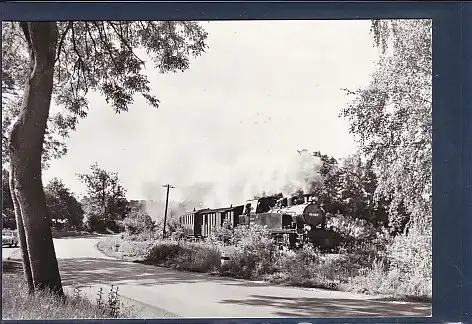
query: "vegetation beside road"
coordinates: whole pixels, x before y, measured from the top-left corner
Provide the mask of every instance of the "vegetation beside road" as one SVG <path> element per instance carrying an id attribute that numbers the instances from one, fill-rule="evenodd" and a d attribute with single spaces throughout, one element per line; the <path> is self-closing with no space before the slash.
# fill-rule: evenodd
<path id="1" fill-rule="evenodd" d="M 42 291 L 38 291 L 33 294 L 29 294 L 26 282 L 22 276 L 21 262 L 3 261 L 2 288 L 2 320 L 34 320 L 77 319 L 92 319 L 115 318 L 125 317 L 134 319 L 135 315 L 132 310 L 123 308 L 119 301 L 119 297 L 116 292 L 112 291 L 107 298 L 103 298 L 99 299 L 94 303 L 83 296 L 78 289 L 62 298 L 46 290 Z"/>
<path id="2" fill-rule="evenodd" d="M 51 231 L 53 239 L 54 238 L 58 238 L 73 237 L 77 237 L 90 236 L 97 235 L 97 233 L 89 232 L 90 231 L 76 230 L 54 230 L 54 229 Z"/>
<path id="3" fill-rule="evenodd" d="M 222 227 L 207 240 L 196 242 L 185 241 L 174 234 L 168 239 L 164 239 L 154 232 L 146 231 L 139 234 L 124 234 L 120 237 L 107 237 L 100 241 L 97 247 L 108 256 L 187 271 L 199 272 L 252 280 L 264 280 L 275 284 L 330 289 L 386 296 L 398 299 L 430 300 L 432 292 L 430 261 L 430 239 L 417 233 L 410 233 L 408 237 L 401 235 L 393 238 L 380 231 L 372 232 L 369 239 L 354 239 L 340 248 L 334 253 L 324 253 L 310 246 L 306 246 L 300 250 L 290 251 L 279 250 L 265 229 L 260 227 L 237 227 L 233 229 Z M 221 265 L 221 255 L 229 256 L 229 260 Z M 351 222 L 350 227 L 356 226 Z"/>

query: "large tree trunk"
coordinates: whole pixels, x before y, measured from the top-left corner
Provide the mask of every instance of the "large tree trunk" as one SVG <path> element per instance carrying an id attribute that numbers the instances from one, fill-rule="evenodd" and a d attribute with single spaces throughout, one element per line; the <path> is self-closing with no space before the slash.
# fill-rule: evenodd
<path id="1" fill-rule="evenodd" d="M 23 268 L 25 279 L 26 279 L 29 293 L 31 293 L 34 291 L 34 287 L 31 268 L 28 254 L 26 236 L 23 222 L 22 218 L 21 209 L 17 198 L 15 194 L 15 189 L 14 185 L 13 172 L 10 172 L 9 178 L 10 180 L 10 188 L 16 220 L 20 246 L 20 249 L 23 262 Z"/>
<path id="2" fill-rule="evenodd" d="M 26 235 L 27 251 L 29 258 L 33 282 L 35 290 L 50 289 L 59 295 L 63 295 L 63 291 L 49 223 L 49 217 L 41 175 L 41 159 L 45 133 L 50 106 L 53 84 L 54 63 L 55 59 L 57 38 L 57 27 L 55 22 L 30 22 L 21 24 L 30 49 L 30 61 L 34 65 L 29 79 L 26 83 L 22 105 L 20 114 L 12 129 L 10 140 L 10 154 L 12 170 L 13 184 Z"/>

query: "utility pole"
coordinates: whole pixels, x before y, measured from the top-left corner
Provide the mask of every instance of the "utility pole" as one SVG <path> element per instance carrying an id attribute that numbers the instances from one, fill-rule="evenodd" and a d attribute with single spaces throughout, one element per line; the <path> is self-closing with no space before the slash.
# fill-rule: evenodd
<path id="1" fill-rule="evenodd" d="M 167 184 L 162 186 L 167 188 L 166 202 L 165 209 L 164 219 L 163 234 L 163 238 L 165 238 L 166 230 L 166 225 L 167 213 L 168 207 L 169 189 L 172 188 L 176 188 L 170 185 L 171 184 Z"/>

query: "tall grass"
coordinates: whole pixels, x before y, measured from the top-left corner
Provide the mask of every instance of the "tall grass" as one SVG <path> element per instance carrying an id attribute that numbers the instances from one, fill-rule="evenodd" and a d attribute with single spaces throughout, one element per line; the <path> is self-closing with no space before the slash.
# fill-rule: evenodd
<path id="1" fill-rule="evenodd" d="M 97 244 L 97 248 L 106 255 L 112 257 L 123 259 L 143 259 L 148 253 L 151 248 L 154 244 L 154 239 L 152 239 L 150 235 L 146 234 L 142 234 L 138 237 L 125 234 L 121 236 L 115 236 L 107 237 L 101 240 Z"/>
<path id="2" fill-rule="evenodd" d="M 279 250 L 265 228 L 256 226 L 240 226 L 233 229 L 226 226 L 219 228 L 206 241 L 192 242 L 180 240 L 167 240 L 157 239 L 149 233 L 124 237 L 115 242 L 115 238 L 105 240 L 99 247 L 111 256 L 130 255 L 139 256 L 148 263 L 163 266 L 192 271 L 217 273 L 221 275 L 245 279 L 266 280 L 278 284 L 346 290 L 377 295 L 386 295 L 403 299 L 411 297 L 426 299 L 431 298 L 432 288 L 432 269 L 431 236 L 412 231 L 407 235 L 401 235 L 393 238 L 383 229 L 375 229 L 371 227 L 364 229 L 364 222 L 344 218 L 337 222 L 338 229 L 347 239 L 344 245 L 340 246 L 336 253 L 326 254 L 311 246 L 307 245 L 299 250 L 291 251 Z M 221 265 L 221 255 L 229 257 L 228 261 Z M 120 249 L 116 249 L 116 245 L 120 245 Z"/>
<path id="3" fill-rule="evenodd" d="M 2 318 L 5 320 L 43 320 L 66 319 L 94 319 L 124 317 L 133 317 L 133 314 L 129 312 L 121 312 L 120 307 L 115 305 L 114 312 L 110 312 L 110 307 L 106 303 L 102 306 L 94 304 L 84 297 L 77 293 L 73 295 L 66 295 L 65 299 L 60 298 L 56 295 L 47 291 L 36 292 L 32 295 L 29 294 L 24 279 L 21 275 L 14 273 L 3 273 L 2 280 Z M 115 295 L 115 302 L 118 297 Z"/>
<path id="4" fill-rule="evenodd" d="M 413 229 L 407 234 L 403 234 L 396 237 L 386 246 L 386 252 L 382 258 L 377 260 L 369 267 L 364 268 L 361 274 L 350 279 L 349 282 L 345 285 L 345 289 L 353 291 L 374 294 L 391 295 L 408 298 L 412 297 L 426 300 L 431 299 L 432 293 L 432 261 L 431 236 L 418 232 Z"/>
<path id="5" fill-rule="evenodd" d="M 220 251 L 216 248 L 203 243 L 197 243 L 177 241 L 165 241 L 161 240 L 156 242 L 149 252 L 146 257 L 146 263 L 171 267 L 178 269 L 199 272 L 215 272 L 220 269 L 221 257 Z"/>

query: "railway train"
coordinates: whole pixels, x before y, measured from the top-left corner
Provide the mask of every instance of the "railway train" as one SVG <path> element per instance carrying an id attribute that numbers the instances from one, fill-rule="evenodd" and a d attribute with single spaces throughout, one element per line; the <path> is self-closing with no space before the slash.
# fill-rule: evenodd
<path id="1" fill-rule="evenodd" d="M 207 238 L 215 228 L 223 226 L 225 222 L 233 227 L 240 226 L 252 226 L 257 225 L 264 226 L 279 245 L 291 248 L 298 248 L 309 242 L 321 249 L 331 249 L 336 247 L 342 240 L 341 236 L 335 232 L 326 228 L 326 214 L 322 207 L 317 204 L 310 195 L 299 195 L 301 196 L 283 197 L 272 196 L 249 200 L 244 205 L 232 206 L 224 208 L 194 210 L 178 218 L 184 229 L 184 236 L 195 238 Z"/>

